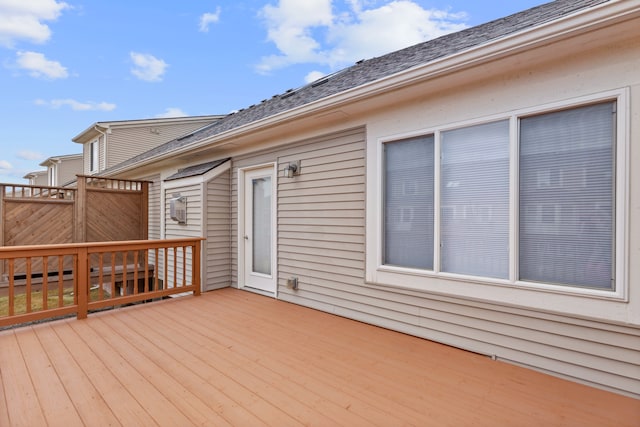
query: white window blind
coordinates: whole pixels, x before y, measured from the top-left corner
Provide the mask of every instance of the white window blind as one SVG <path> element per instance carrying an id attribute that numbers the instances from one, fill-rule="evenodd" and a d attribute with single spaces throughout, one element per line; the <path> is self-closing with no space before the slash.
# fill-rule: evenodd
<path id="1" fill-rule="evenodd" d="M 434 139 L 432 135 L 418 137 L 385 144 L 384 149 L 385 172 L 384 213 L 385 222 L 384 233 L 384 264 L 423 269 L 433 269 L 434 234 Z"/>
<path id="2" fill-rule="evenodd" d="M 614 198 L 615 102 L 610 102 L 520 119 L 519 246 L 519 276 L 520 280 L 606 289 L 613 289 L 614 212 L 615 202 Z"/>
<path id="3" fill-rule="evenodd" d="M 505 279 L 509 277 L 509 120 L 495 122 L 442 132 L 441 140 L 441 270 L 447 272 Z"/>

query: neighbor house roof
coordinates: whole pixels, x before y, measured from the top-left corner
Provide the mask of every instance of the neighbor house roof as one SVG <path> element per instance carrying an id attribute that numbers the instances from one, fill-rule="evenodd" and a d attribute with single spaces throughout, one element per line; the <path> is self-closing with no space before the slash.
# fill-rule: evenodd
<path id="1" fill-rule="evenodd" d="M 85 143 L 99 136 L 103 133 L 109 131 L 113 128 L 138 127 L 145 126 L 156 126 L 163 125 L 199 122 L 210 122 L 224 117 L 226 115 L 208 115 L 204 116 L 188 116 L 164 118 L 156 118 L 129 120 L 96 122 L 74 137 L 71 141 L 78 143 Z"/>
<path id="2" fill-rule="evenodd" d="M 83 158 L 83 154 L 81 153 L 77 153 L 79 154 L 74 154 L 54 156 L 48 158 L 39 164 L 41 166 L 49 166 L 53 164 L 59 163 L 63 161 L 74 160 L 82 159 Z"/>
<path id="3" fill-rule="evenodd" d="M 234 113 L 199 130 L 168 142 L 130 159 L 104 172 L 108 173 L 122 171 L 139 164 L 144 164 L 163 157 L 178 149 L 182 149 L 201 141 L 281 113 L 296 109 L 314 102 L 369 83 L 389 77 L 400 72 L 444 58 L 530 28 L 563 18 L 577 12 L 612 0 L 557 0 L 512 15 L 425 42 L 375 58 L 359 61 L 352 66 L 322 78 L 312 83 L 297 89 L 292 89 Z"/>
<path id="4" fill-rule="evenodd" d="M 34 179 L 41 176 L 45 175 L 48 173 L 47 170 L 41 170 L 37 171 L 34 171 L 30 172 L 23 176 L 23 179 Z"/>

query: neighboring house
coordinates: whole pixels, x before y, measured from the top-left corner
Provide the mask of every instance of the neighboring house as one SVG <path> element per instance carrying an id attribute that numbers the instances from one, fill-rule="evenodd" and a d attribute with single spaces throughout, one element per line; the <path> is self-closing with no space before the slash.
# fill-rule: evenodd
<path id="1" fill-rule="evenodd" d="M 22 177 L 28 181 L 28 185 L 37 186 L 48 186 L 48 171 L 46 170 L 37 171 L 31 172 Z"/>
<path id="2" fill-rule="evenodd" d="M 221 119 L 224 115 L 212 115 L 210 116 L 201 116 L 120 121 L 108 121 L 94 123 L 81 133 L 72 139 L 72 141 L 83 145 L 84 162 L 82 171 L 83 175 L 93 175 L 101 172 L 130 158 L 176 138 L 194 131 Z"/>
<path id="3" fill-rule="evenodd" d="M 558 0 L 511 16 L 366 61 L 226 117 L 190 135 L 175 139 L 109 168 L 103 175 L 126 178 L 156 177 L 162 188 L 154 195 L 156 232 L 160 237 L 204 236 L 202 273 L 204 290 L 233 286 L 451 345 L 640 398 L 640 115 L 640 1 Z"/>
<path id="4" fill-rule="evenodd" d="M 71 154 L 51 157 L 39 164 L 47 168 L 47 178 L 46 185 L 62 187 L 70 185 L 74 183 L 78 174 L 82 174 L 83 156 L 82 154 Z"/>

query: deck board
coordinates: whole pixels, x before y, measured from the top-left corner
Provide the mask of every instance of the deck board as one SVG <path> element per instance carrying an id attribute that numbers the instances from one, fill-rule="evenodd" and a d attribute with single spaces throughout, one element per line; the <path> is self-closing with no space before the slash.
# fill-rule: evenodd
<path id="1" fill-rule="evenodd" d="M 335 426 L 386 426 L 405 425 L 428 426 L 541 426 L 636 426 L 640 417 L 640 401 L 439 344 L 239 290 L 225 289 L 188 297 L 93 314 L 84 320 L 69 319 L 0 332 L 0 426 L 75 425 L 187 426 L 192 425 L 233 426 Z"/>

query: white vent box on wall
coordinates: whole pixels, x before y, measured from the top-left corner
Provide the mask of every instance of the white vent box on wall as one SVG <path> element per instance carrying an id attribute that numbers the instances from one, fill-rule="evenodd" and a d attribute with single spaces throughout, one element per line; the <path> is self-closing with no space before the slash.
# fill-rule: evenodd
<path id="1" fill-rule="evenodd" d="M 186 197 L 180 196 L 179 195 L 173 197 L 170 201 L 170 216 L 172 220 L 176 221 L 181 224 L 186 224 L 187 215 L 186 208 Z"/>

